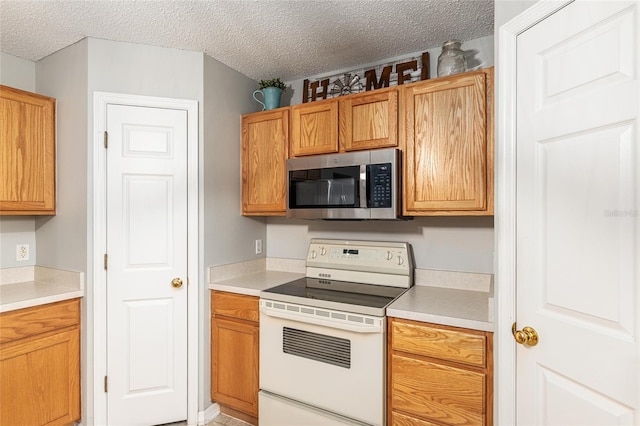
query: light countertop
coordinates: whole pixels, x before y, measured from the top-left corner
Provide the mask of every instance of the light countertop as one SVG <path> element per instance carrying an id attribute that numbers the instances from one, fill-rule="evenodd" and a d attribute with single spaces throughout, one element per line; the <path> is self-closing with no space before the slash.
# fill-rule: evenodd
<path id="1" fill-rule="evenodd" d="M 485 274 L 415 269 L 415 285 L 387 307 L 387 316 L 484 331 L 493 332 L 493 275 Z M 268 258 L 209 268 L 209 289 L 260 297 L 262 291 L 305 276 L 304 261 Z"/>
<path id="2" fill-rule="evenodd" d="M 35 266 L 22 268 L 10 268 L 2 270 L 0 278 L 0 313 L 76 298 L 84 297 L 84 274 L 80 272 L 67 271 Z"/>
<path id="3" fill-rule="evenodd" d="M 445 288 L 419 285 L 411 288 L 387 308 L 387 316 L 445 325 L 492 332 L 494 331 L 493 316 L 493 300 L 492 293 L 488 292 L 463 289 Z"/>
<path id="4" fill-rule="evenodd" d="M 210 282 L 208 287 L 212 290 L 224 291 L 253 296 L 260 296 L 260 292 L 284 283 L 289 282 L 305 276 L 303 274 L 279 271 L 274 271 L 266 270 L 264 271 L 251 273 L 244 275 L 219 281 Z"/>
<path id="5" fill-rule="evenodd" d="M 254 260 L 209 268 L 209 289 L 229 292 L 253 296 L 259 296 L 261 291 L 304 277 L 306 272 L 304 260 L 269 258 L 262 258 Z"/>

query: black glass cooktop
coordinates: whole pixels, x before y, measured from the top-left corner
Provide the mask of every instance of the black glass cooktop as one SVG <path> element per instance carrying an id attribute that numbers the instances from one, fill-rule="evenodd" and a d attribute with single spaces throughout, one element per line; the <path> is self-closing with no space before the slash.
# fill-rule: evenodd
<path id="1" fill-rule="evenodd" d="M 261 298 L 292 302 L 314 306 L 319 306 L 355 312 L 360 311 L 357 307 L 365 307 L 381 309 L 384 316 L 384 308 L 408 289 L 386 286 L 330 280 L 304 277 L 300 279 L 283 284 L 261 292 Z"/>

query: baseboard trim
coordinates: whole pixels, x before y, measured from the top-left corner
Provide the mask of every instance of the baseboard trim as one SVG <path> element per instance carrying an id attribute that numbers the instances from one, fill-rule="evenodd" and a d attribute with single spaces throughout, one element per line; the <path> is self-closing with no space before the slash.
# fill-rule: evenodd
<path id="1" fill-rule="evenodd" d="M 210 422 L 214 419 L 221 413 L 220 407 L 217 403 L 213 403 L 203 411 L 199 411 L 198 416 L 198 425 L 203 426 Z"/>

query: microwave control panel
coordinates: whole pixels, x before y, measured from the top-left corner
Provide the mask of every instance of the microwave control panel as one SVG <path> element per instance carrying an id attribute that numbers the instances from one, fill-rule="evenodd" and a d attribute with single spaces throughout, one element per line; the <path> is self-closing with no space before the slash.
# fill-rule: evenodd
<path id="1" fill-rule="evenodd" d="M 372 208 L 388 208 L 392 206 L 392 187 L 393 183 L 392 170 L 392 166 L 389 162 L 384 164 L 376 164 L 368 165 L 367 168 L 368 188 L 367 207 Z"/>

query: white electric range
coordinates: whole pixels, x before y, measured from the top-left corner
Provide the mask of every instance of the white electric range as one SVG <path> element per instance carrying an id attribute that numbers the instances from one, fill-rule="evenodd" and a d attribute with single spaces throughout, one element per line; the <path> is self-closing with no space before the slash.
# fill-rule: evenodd
<path id="1" fill-rule="evenodd" d="M 306 277 L 260 292 L 260 375 L 259 416 L 261 426 L 362 425 L 384 425 L 386 421 L 386 307 L 413 285 L 413 259 L 410 244 L 401 242 L 344 241 L 338 240 L 314 239 L 310 243 L 306 261 Z"/>

